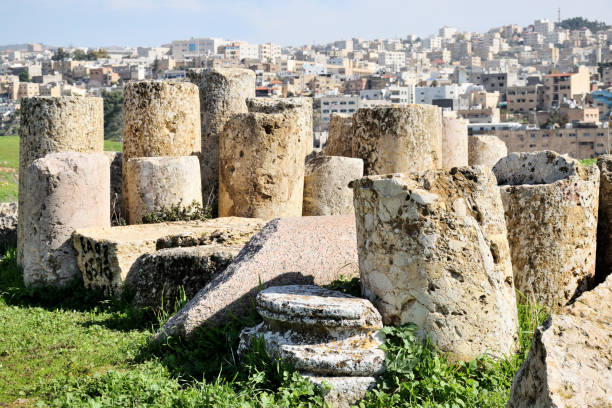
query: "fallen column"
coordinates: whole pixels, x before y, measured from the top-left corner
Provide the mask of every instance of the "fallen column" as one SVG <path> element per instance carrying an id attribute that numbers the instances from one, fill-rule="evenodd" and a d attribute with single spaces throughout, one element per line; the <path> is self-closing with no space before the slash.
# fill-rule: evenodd
<path id="1" fill-rule="evenodd" d="M 102 153 L 86 154 L 66 152 L 51 154 L 36 160 L 27 168 L 23 210 L 24 220 L 23 263 L 24 281 L 26 285 L 49 285 L 63 286 L 80 277 L 75 251 L 72 245 L 71 237 L 74 229 L 88 227 L 110 227 L 110 202 L 109 192 L 110 188 L 109 165 L 107 157 Z"/>
<path id="2" fill-rule="evenodd" d="M 494 175 L 489 169 L 480 166 L 455 168 L 450 171 L 432 170 L 420 173 L 366 177 L 353 182 L 360 272 L 363 295 L 374 303 L 381 313 L 384 324 L 401 325 L 411 322 L 419 325 L 421 335 L 428 335 L 441 350 L 449 353 L 450 359 L 468 361 L 484 353 L 500 357 L 514 352 L 518 329 L 516 303 L 503 208 Z"/>

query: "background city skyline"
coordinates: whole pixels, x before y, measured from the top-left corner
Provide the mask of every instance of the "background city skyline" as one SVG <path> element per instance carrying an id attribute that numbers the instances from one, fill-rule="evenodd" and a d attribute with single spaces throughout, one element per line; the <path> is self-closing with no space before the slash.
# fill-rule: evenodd
<path id="1" fill-rule="evenodd" d="M 482 0 L 463 2 L 445 0 L 434 3 L 394 0 L 365 1 L 355 0 L 350 2 L 314 0 L 308 2 L 292 0 L 225 1 L 209 0 L 99 0 L 94 5 L 76 0 L 24 0 L 3 5 L 7 17 L 0 27 L 0 45 L 33 42 L 59 46 L 77 46 L 94 47 L 115 45 L 128 46 L 158 46 L 174 39 L 196 37 L 217 37 L 261 43 L 274 42 L 284 46 L 320 43 L 353 37 L 374 38 L 400 37 L 409 34 L 427 36 L 436 33 L 438 28 L 445 25 L 456 27 L 461 31 L 483 32 L 492 27 L 510 24 L 530 25 L 536 17 L 556 21 L 557 9 L 561 7 L 561 18 L 580 16 L 591 19 L 609 22 L 612 18 L 612 7 L 609 0 L 590 0 L 588 4 L 566 0 L 551 2 L 537 2 L 521 0 L 505 3 L 493 3 Z"/>

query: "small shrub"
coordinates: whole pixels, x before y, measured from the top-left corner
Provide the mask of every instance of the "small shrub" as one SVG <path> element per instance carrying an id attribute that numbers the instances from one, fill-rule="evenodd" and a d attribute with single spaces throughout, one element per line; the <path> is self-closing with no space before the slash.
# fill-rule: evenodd
<path id="1" fill-rule="evenodd" d="M 152 212 L 146 215 L 142 219 L 142 223 L 147 224 L 177 221 L 187 221 L 206 220 L 212 218 L 212 207 L 209 205 L 203 206 L 194 200 L 191 204 L 185 206 L 180 202 L 169 207 L 163 207 L 157 211 Z"/>

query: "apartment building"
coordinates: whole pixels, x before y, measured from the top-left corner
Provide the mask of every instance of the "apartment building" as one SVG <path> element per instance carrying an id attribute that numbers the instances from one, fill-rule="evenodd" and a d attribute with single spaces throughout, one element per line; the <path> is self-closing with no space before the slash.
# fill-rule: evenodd
<path id="1" fill-rule="evenodd" d="M 326 96 L 320 98 L 321 120 L 324 123 L 329 123 L 330 117 L 332 113 L 353 114 L 360 106 L 360 100 L 359 96 L 354 96 L 340 95 L 338 96 Z"/>
<path id="2" fill-rule="evenodd" d="M 389 92 L 389 98 L 392 104 L 398 104 L 403 105 L 410 104 L 414 104 L 416 100 L 415 89 L 415 85 L 399 86 L 394 85 L 388 88 Z"/>
<path id="3" fill-rule="evenodd" d="M 262 61 L 274 61 L 281 56 L 281 46 L 273 43 L 267 43 L 259 45 L 259 59 Z"/>
<path id="4" fill-rule="evenodd" d="M 490 108 L 473 109 L 463 110 L 458 110 L 457 114 L 466 119 L 471 123 L 500 123 L 500 109 L 495 107 L 495 108 L 488 107 Z"/>
<path id="5" fill-rule="evenodd" d="M 170 48 L 172 56 L 178 60 L 182 60 L 189 57 L 193 57 L 211 55 L 217 54 L 219 49 L 225 42 L 219 38 L 192 38 L 188 40 L 182 40 L 172 41 Z"/>
<path id="6" fill-rule="evenodd" d="M 537 85 L 520 86 L 508 87 L 506 99 L 508 112 L 515 114 L 522 113 L 527 113 L 532 111 L 536 111 L 542 102 L 543 94 L 542 95 L 543 86 L 536 84 Z"/>
<path id="7" fill-rule="evenodd" d="M 517 77 L 516 72 L 507 72 L 491 73 L 475 72 L 470 77 L 470 81 L 475 84 L 483 86 L 487 92 L 499 92 L 503 100 L 505 100 L 507 91 L 507 87 L 515 84 Z"/>
<path id="8" fill-rule="evenodd" d="M 406 64 L 406 54 L 402 51 L 383 51 L 378 54 L 378 64 L 382 66 L 393 67 L 404 67 Z"/>
<path id="9" fill-rule="evenodd" d="M 584 66 L 579 66 L 575 73 L 554 73 L 544 76 L 543 81 L 544 88 L 543 91 L 543 102 L 545 108 L 558 107 L 563 103 L 564 99 L 573 100 L 579 99 L 590 92 L 590 74 L 588 68 Z"/>

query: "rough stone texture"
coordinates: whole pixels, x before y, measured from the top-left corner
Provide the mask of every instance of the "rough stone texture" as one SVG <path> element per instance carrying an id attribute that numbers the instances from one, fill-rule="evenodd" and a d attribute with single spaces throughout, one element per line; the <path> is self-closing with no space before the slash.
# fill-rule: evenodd
<path id="1" fill-rule="evenodd" d="M 103 289 L 107 294 L 118 294 L 122 291 L 125 280 L 130 284 L 138 277 L 139 265 L 138 260 L 145 255 L 166 248 L 205 245 L 213 243 L 223 243 L 229 246 L 236 242 L 242 242 L 259 231 L 265 225 L 261 219 L 219 218 L 205 221 L 160 223 L 103 228 L 79 229 L 73 235 L 73 243 L 78 255 L 78 264 L 86 286 Z"/>
<path id="2" fill-rule="evenodd" d="M 206 72 L 193 70 L 188 73 L 189 80 L 199 87 L 200 103 L 202 153 L 201 158 L 202 192 L 204 203 L 209 203 L 216 211 L 218 204 L 219 165 L 219 138 L 225 124 L 232 115 L 239 113 L 248 113 L 246 102 L 247 98 L 255 97 L 255 74 L 252 70 L 244 69 L 218 69 Z"/>
<path id="3" fill-rule="evenodd" d="M 25 222 L 23 215 L 23 198 L 26 186 L 26 169 L 35 160 L 41 158 L 50 153 L 72 151 L 85 153 L 102 152 L 104 140 L 103 111 L 103 98 L 65 97 L 34 97 L 22 99 L 21 104 L 19 175 L 19 189 L 18 264 L 23 265 L 23 226 Z"/>
<path id="4" fill-rule="evenodd" d="M 467 127 L 468 121 L 461 118 L 457 118 L 456 112 L 444 112 L 443 117 L 442 155 L 442 168 L 449 169 L 468 165 L 468 132 Z"/>
<path id="5" fill-rule="evenodd" d="M 144 255 L 139 262 L 138 278 L 134 280 L 135 292 L 134 302 L 139 306 L 158 308 L 171 312 L 181 295 L 179 288 L 183 288 L 186 298 L 190 299 L 216 275 L 222 272 L 230 263 L 250 237 L 245 236 L 242 243 L 238 239 L 230 245 L 222 243 L 217 243 L 201 246 L 172 248 L 162 249 L 151 254 Z"/>
<path id="6" fill-rule="evenodd" d="M 470 135 L 468 138 L 469 166 L 481 165 L 485 165 L 491 168 L 502 158 L 508 154 L 506 144 L 496 136 L 492 135 Z"/>
<path id="7" fill-rule="evenodd" d="M 330 156 L 353 157 L 352 148 L 352 115 L 333 113 L 330 118 L 327 143 L 323 151 L 326 155 Z"/>
<path id="8" fill-rule="evenodd" d="M 416 171 L 420 171 L 442 167 L 442 139 L 443 129 L 441 108 L 431 105 L 410 105 L 408 106 L 384 106 L 358 109 L 353 116 L 353 137 L 352 148 L 353 156 L 364 160 L 364 175 L 370 175 Z"/>
<path id="9" fill-rule="evenodd" d="M 362 159 L 334 156 L 324 156 L 319 154 L 309 156 L 305 164 L 303 211 L 303 216 L 341 215 L 354 213 L 352 190 L 348 186 L 349 182 L 363 176 L 363 163 Z"/>
<path id="10" fill-rule="evenodd" d="M 108 157 L 100 153 L 87 154 L 72 152 L 50 154 L 37 160 L 27 167 L 23 211 L 24 220 L 23 267 L 24 281 L 26 285 L 37 285 L 46 284 L 63 286 L 80 277 L 75 251 L 70 238 L 74 230 L 78 228 L 110 226 L 109 202 L 110 180 Z"/>
<path id="11" fill-rule="evenodd" d="M 194 202 L 202 206 L 202 199 L 200 175 L 200 164 L 197 156 L 181 156 L 177 157 L 152 157 L 130 158 L 125 161 L 124 182 L 124 206 L 129 224 L 140 223 L 144 216 L 153 212 L 176 205 L 189 205 Z"/>
<path id="12" fill-rule="evenodd" d="M 598 157 L 597 164 L 600 171 L 599 211 L 598 221 L 597 240 L 596 271 L 596 277 L 598 281 L 602 281 L 608 276 L 612 274 L 612 155 L 606 155 Z"/>
<path id="13" fill-rule="evenodd" d="M 190 335 L 196 328 L 205 323 L 220 324 L 231 314 L 240 316 L 248 313 L 252 300 L 262 288 L 292 284 L 328 284 L 341 276 L 355 276 L 357 269 L 357 255 L 354 217 L 350 215 L 344 216 L 300 217 L 277 219 L 270 221 L 262 231 L 251 239 L 224 272 L 216 277 L 162 327 L 155 338 L 162 339 L 169 335 Z"/>
<path id="14" fill-rule="evenodd" d="M 562 314 L 553 314 L 542 326 L 537 328 L 528 357 L 514 378 L 508 408 L 546 408 L 550 407 L 563 408 L 584 407 L 597 408 L 612 407 L 612 330 L 612 276 L 593 290 L 582 294 L 575 303 L 563 309 Z"/>
<path id="15" fill-rule="evenodd" d="M 126 218 L 122 210 L 123 196 L 122 186 L 123 182 L 122 170 L 123 168 L 123 156 L 121 152 L 104 152 L 109 161 L 110 167 L 110 205 L 111 225 L 121 225 L 123 220 Z"/>
<path id="16" fill-rule="evenodd" d="M 379 331 L 382 327 L 382 320 L 379 313 L 369 301 L 312 285 L 294 285 L 267 288 L 257 295 L 256 306 L 264 321 L 256 327 L 243 329 L 238 350 L 240 356 L 249 349 L 255 336 L 261 337 L 268 354 L 289 363 L 316 384 L 321 384 L 324 380 L 334 387 L 324 399 L 333 406 L 347 406 L 361 398 L 375 381 L 374 377 L 385 370 L 385 352 L 379 348 L 385 340 Z"/>
<path id="17" fill-rule="evenodd" d="M 201 146 L 200 104 L 198 87 L 188 82 L 162 81 L 141 81 L 128 83 L 124 89 L 123 145 L 123 160 L 136 157 L 183 156 L 200 154 Z"/>
<path id="18" fill-rule="evenodd" d="M 599 172 L 596 166 L 586 167 L 575 160 L 551 151 L 530 153 L 512 153 L 498 162 L 492 170 L 497 176 L 505 211 L 516 288 L 529 298 L 556 309 L 561 307 L 588 287 L 595 270 L 596 236 L 599 186 Z"/>
<path id="19" fill-rule="evenodd" d="M 245 114 L 236 114 L 227 122 L 220 139 L 219 147 L 220 157 L 219 216 L 238 216 L 268 219 L 276 217 L 302 216 L 304 177 L 304 162 L 307 150 L 312 149 L 312 107 L 309 99 L 307 103 L 304 98 L 294 98 L 262 101 L 258 98 L 246 100 L 250 112 Z"/>
<path id="20" fill-rule="evenodd" d="M 18 206 L 16 202 L 9 203 L 0 203 L 0 259 L 8 248 L 14 248 L 17 244 L 17 235 L 18 213 Z"/>
<path id="21" fill-rule="evenodd" d="M 382 315 L 385 324 L 400 325 L 410 322 L 415 323 L 444 351 L 453 359 L 466 361 L 484 353 L 500 356 L 514 352 L 518 326 L 515 296 L 503 208 L 495 177 L 490 169 L 482 166 L 455 168 L 451 170 L 432 170 L 420 173 L 366 177 L 353 182 L 360 270 L 363 294 L 375 304 Z"/>

